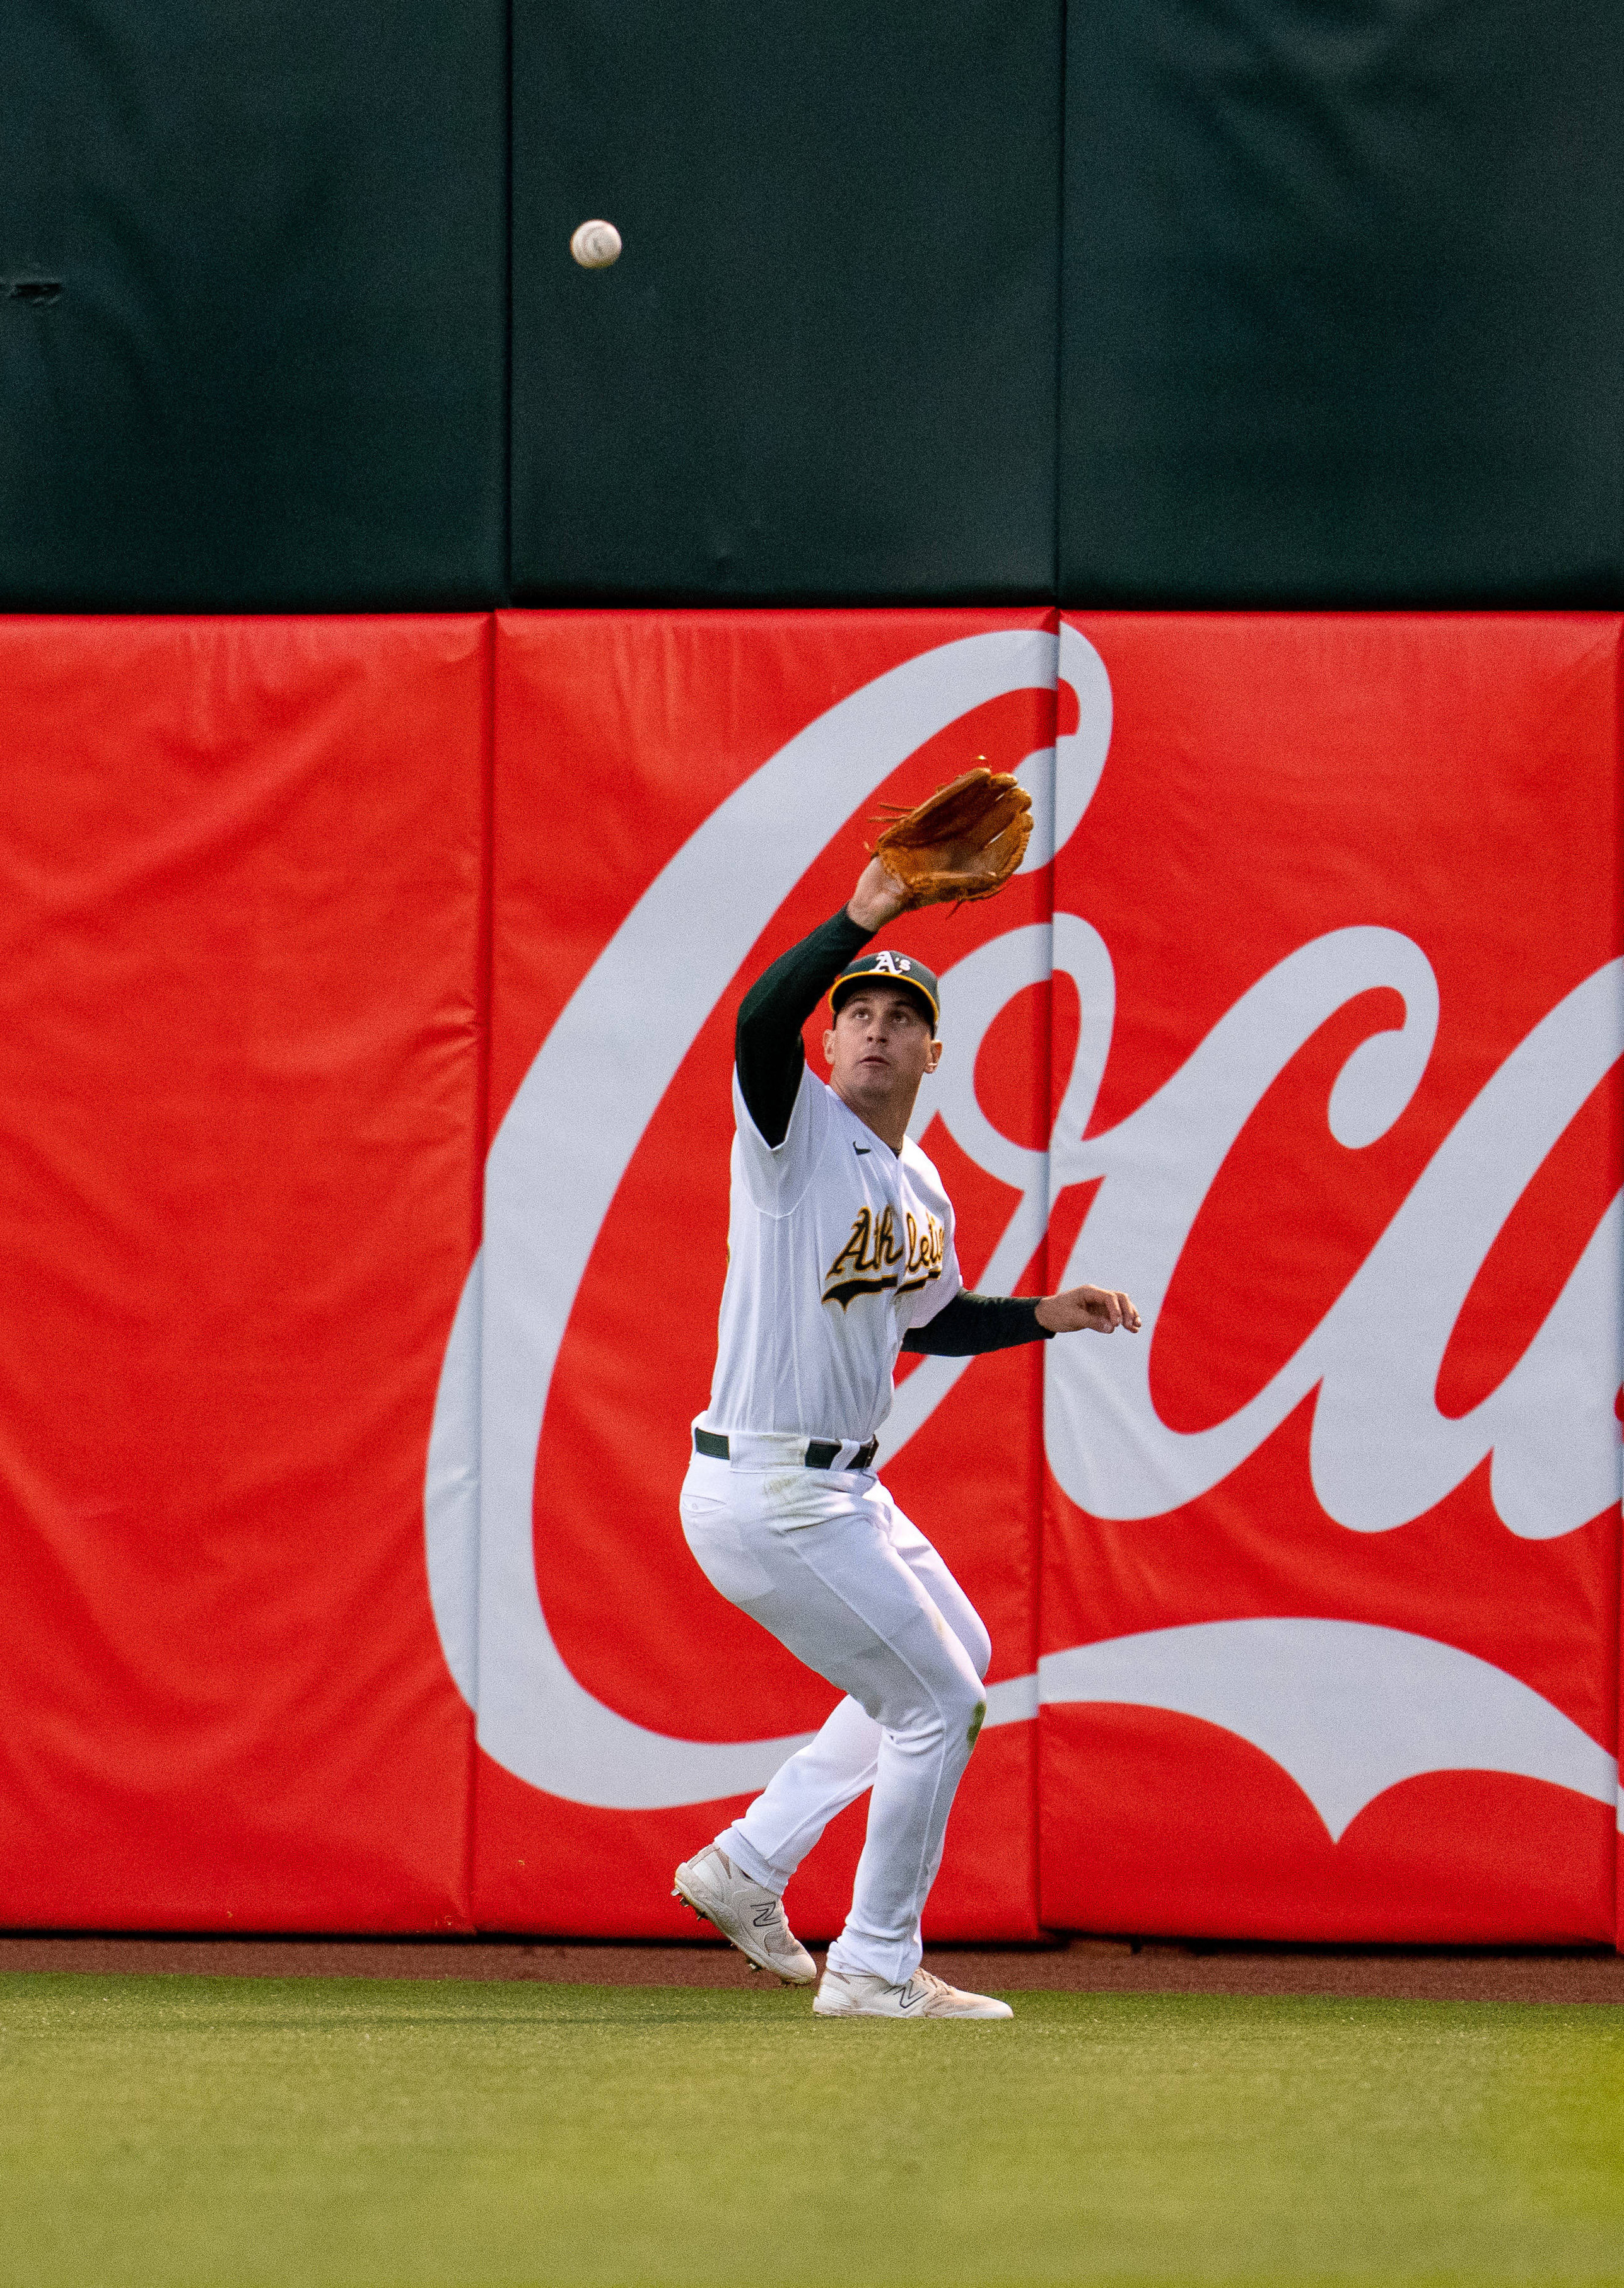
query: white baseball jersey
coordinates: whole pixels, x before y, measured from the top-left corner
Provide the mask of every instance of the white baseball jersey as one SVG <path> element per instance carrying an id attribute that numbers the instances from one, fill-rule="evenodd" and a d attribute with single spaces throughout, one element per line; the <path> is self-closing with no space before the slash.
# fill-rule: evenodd
<path id="1" fill-rule="evenodd" d="M 783 1143 L 769 1148 L 753 1124 L 735 1071 L 728 1267 L 720 1315 L 718 1355 L 711 1400 L 699 1425 L 716 1432 L 793 1432 L 811 1438 L 868 1442 L 891 1409 L 894 1370 L 904 1333 L 930 1321 L 963 1287 L 953 1243 L 953 1212 L 935 1166 L 912 1138 L 896 1156 L 830 1088 L 804 1069 Z"/>

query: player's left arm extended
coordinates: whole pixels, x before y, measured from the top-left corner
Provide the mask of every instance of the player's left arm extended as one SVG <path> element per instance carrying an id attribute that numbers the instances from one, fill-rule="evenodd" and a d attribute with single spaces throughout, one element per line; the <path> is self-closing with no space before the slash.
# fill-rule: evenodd
<path id="1" fill-rule="evenodd" d="M 839 973 L 874 934 L 866 919 L 855 921 L 846 908 L 776 960 L 751 989 L 741 1005 L 736 1026 L 736 1066 L 746 1108 L 768 1148 L 776 1148 L 786 1136 L 805 1062 L 801 1029 Z"/>
<path id="2" fill-rule="evenodd" d="M 1085 1285 L 1042 1299 L 986 1296 L 966 1291 L 959 1292 L 926 1324 L 905 1333 L 901 1346 L 904 1351 L 937 1355 L 969 1355 L 1014 1347 L 1070 1331 L 1140 1331 L 1141 1317 L 1126 1293 Z"/>

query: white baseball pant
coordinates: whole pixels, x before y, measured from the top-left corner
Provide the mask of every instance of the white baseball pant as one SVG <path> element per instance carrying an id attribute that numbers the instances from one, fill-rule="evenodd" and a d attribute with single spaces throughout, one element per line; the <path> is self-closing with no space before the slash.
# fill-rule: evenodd
<path id="1" fill-rule="evenodd" d="M 831 1818 L 868 1788 L 873 1791 L 850 1913 L 828 1957 L 831 1966 L 904 1983 L 920 1962 L 919 1916 L 939 1866 L 949 1810 L 983 1719 L 991 1642 L 983 1624 L 937 1553 L 871 1472 L 762 1466 L 763 1451 L 798 1452 L 804 1442 L 759 1434 L 749 1438 L 750 1464 L 694 1456 L 680 1506 L 688 1544 L 712 1585 L 847 1696 L 808 1745 L 789 1759 L 746 1812 L 715 1841 L 749 1879 L 780 1894 Z"/>

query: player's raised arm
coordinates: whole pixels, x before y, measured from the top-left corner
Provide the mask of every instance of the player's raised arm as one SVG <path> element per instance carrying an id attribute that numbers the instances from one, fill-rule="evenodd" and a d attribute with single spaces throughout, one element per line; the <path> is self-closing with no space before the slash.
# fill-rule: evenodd
<path id="1" fill-rule="evenodd" d="M 770 1148 L 777 1147 L 786 1134 L 804 1065 L 803 1027 L 831 985 L 874 934 L 912 903 L 909 894 L 876 855 L 865 865 L 848 905 L 771 964 L 745 996 L 736 1023 L 736 1061 L 741 1090 L 754 1125 Z"/>
<path id="2" fill-rule="evenodd" d="M 756 1129 L 769 1148 L 777 1148 L 787 1133 L 805 1063 L 802 1028 L 834 980 L 867 943 L 880 923 L 865 924 L 854 919 L 848 905 L 776 960 L 748 991 L 741 1005 L 736 1026 L 736 1063 L 741 1092 Z"/>

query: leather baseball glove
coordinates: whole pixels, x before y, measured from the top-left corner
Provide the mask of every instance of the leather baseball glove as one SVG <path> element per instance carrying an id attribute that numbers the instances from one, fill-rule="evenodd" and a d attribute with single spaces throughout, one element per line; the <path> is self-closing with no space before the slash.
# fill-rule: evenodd
<path id="1" fill-rule="evenodd" d="M 874 854 L 909 895 L 910 906 L 983 899 L 997 894 L 1020 865 L 1031 831 L 1031 798 L 1011 774 L 996 774 L 983 765 L 948 783 L 912 810 L 893 814 L 874 846 Z"/>

